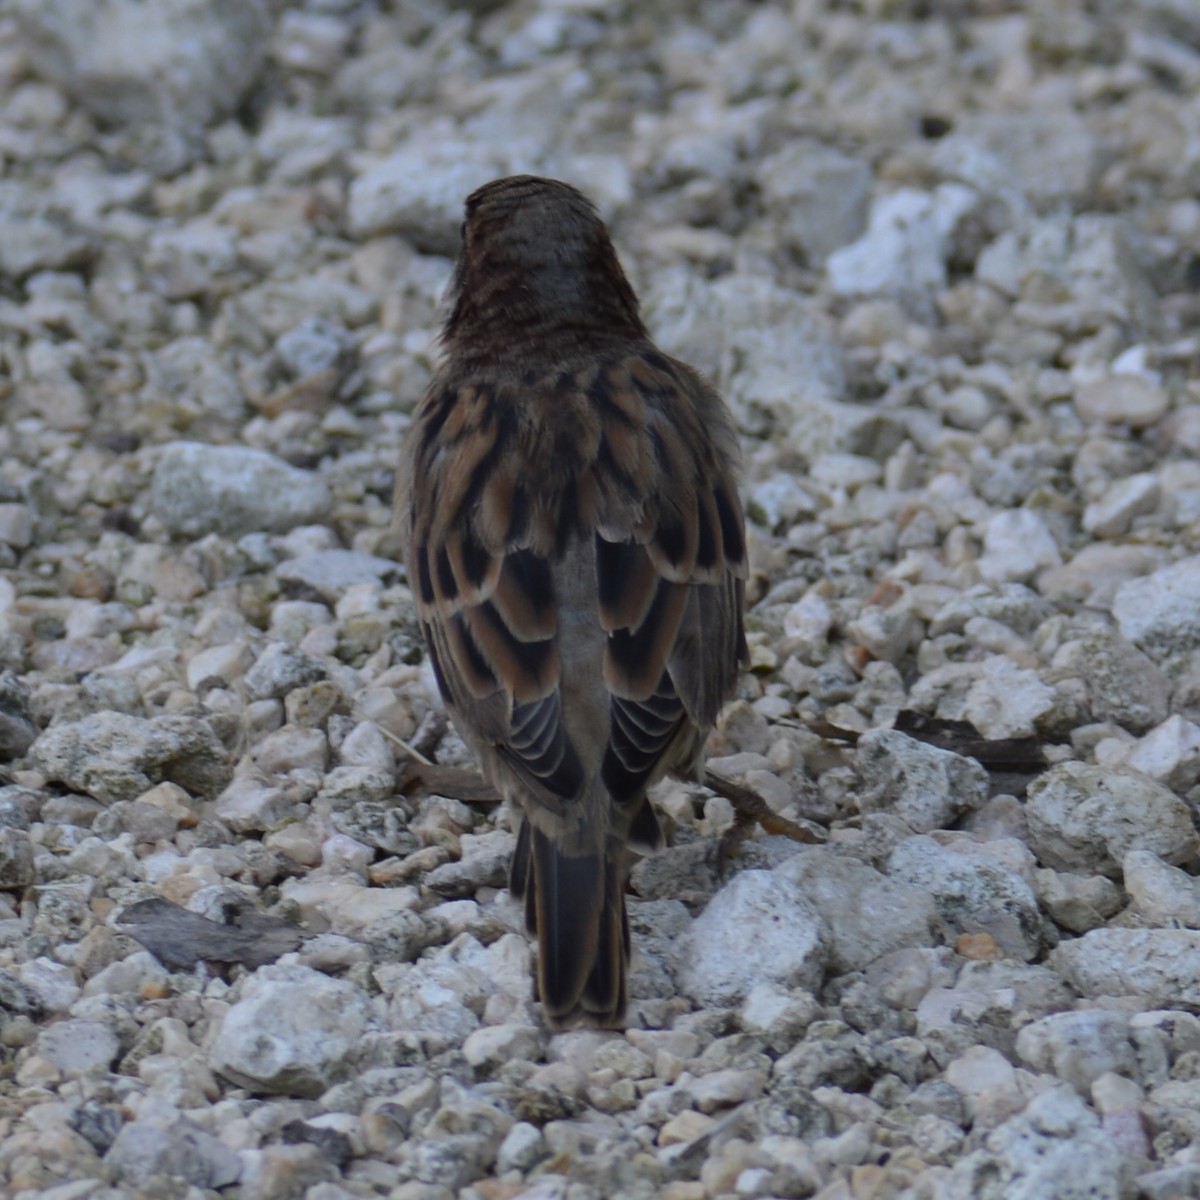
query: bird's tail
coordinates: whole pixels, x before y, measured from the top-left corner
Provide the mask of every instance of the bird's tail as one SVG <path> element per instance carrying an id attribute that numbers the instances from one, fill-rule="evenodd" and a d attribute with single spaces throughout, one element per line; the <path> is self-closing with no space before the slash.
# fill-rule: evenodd
<path id="1" fill-rule="evenodd" d="M 510 890 L 515 899 L 523 900 L 527 931 L 538 941 L 537 989 L 549 1024 L 559 1028 L 575 1024 L 614 1028 L 622 1023 L 626 1006 L 629 935 L 624 898 L 625 866 L 624 848 L 614 839 L 604 854 L 573 856 L 564 853 L 554 840 L 525 819 L 521 825 L 510 871 Z"/>

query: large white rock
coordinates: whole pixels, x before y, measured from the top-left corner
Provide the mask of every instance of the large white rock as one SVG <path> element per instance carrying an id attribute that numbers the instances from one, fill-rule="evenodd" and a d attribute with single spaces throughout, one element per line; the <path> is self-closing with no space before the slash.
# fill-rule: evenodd
<path id="1" fill-rule="evenodd" d="M 830 286 L 838 296 L 921 296 L 944 285 L 951 234 L 962 218 L 978 206 L 979 198 L 975 190 L 956 183 L 942 183 L 932 193 L 906 187 L 875 199 L 864 236 L 832 253 L 826 265 Z"/>
<path id="2" fill-rule="evenodd" d="M 1141 738 L 1125 760 L 1125 765 L 1162 783 L 1173 790 L 1182 792 L 1194 785 L 1200 776 L 1200 727 L 1176 713 Z"/>
<path id="3" fill-rule="evenodd" d="M 986 1137 L 983 1148 L 961 1159 L 937 1186 L 936 1200 L 1069 1200 L 1126 1200 L 1133 1195 L 1131 1168 L 1111 1138 L 1102 1130 L 1098 1119 L 1069 1087 L 1059 1087 L 1036 1096 L 1022 1112 L 1001 1124 Z"/>
<path id="4" fill-rule="evenodd" d="M 1056 696 L 1055 690 L 1042 681 L 1036 671 L 1019 667 L 1005 655 L 993 655 L 981 663 L 979 675 L 966 694 L 964 715 L 986 739 L 1001 739 L 1033 735 L 1037 720 L 1054 707 Z"/>
<path id="5" fill-rule="evenodd" d="M 1062 560 L 1059 548 L 1042 517 L 1030 509 L 1012 509 L 998 512 L 988 523 L 984 536 L 983 552 L 978 563 L 980 574 L 987 581 L 993 583 L 1028 580 L 1040 570 L 1060 565 Z"/>
<path id="6" fill-rule="evenodd" d="M 80 4 L 77 0 L 19 0 L 15 7 L 25 40 L 24 44 L 37 70 L 57 84 L 101 120 L 126 127 L 146 123 L 199 128 L 232 111 L 257 75 L 265 57 L 272 16 L 266 0 L 119 0 Z"/>
<path id="7" fill-rule="evenodd" d="M 1200 647 L 1200 556 L 1193 556 L 1158 570 L 1149 575 L 1128 581 L 1119 587 L 1113 600 L 1113 613 L 1124 636 L 1139 645 L 1157 661 Z"/>
<path id="8" fill-rule="evenodd" d="M 1147 1007 L 1200 1008 L 1200 931 L 1183 929 L 1146 929 L 1104 928 L 1090 931 L 1078 939 L 1062 942 L 1050 955 L 1050 965 L 1084 996 L 1134 996 Z"/>
<path id="9" fill-rule="evenodd" d="M 60 781 L 105 803 L 134 799 L 164 780 L 172 782 L 211 799 L 227 782 L 232 774 L 227 752 L 206 722 L 185 716 L 165 716 L 146 719 L 116 712 L 100 712 L 77 721 L 65 721 L 47 728 L 29 750 L 33 764 L 50 780 Z"/>
<path id="10" fill-rule="evenodd" d="M 1146 850 L 1131 850 L 1124 857 L 1122 864 L 1124 886 L 1132 901 L 1134 909 L 1149 924 L 1169 927 L 1182 926 L 1192 929 L 1200 929 L 1200 881 L 1183 871 L 1162 861 L 1158 856 Z"/>
<path id="11" fill-rule="evenodd" d="M 830 969 L 837 973 L 858 970 L 886 953 L 912 946 L 933 945 L 940 925 L 937 909 L 929 892 L 896 879 L 889 879 L 867 864 L 824 847 L 805 848 L 770 873 L 778 879 L 796 884 L 826 923 Z"/>
<path id="12" fill-rule="evenodd" d="M 757 984 L 768 983 L 784 987 L 815 987 L 820 981 L 826 956 L 828 932 L 818 911 L 795 880 L 776 871 L 750 870 L 740 873 L 716 894 L 694 923 L 679 947 L 679 984 L 684 993 L 703 1005 L 737 1005 Z"/>
<path id="13" fill-rule="evenodd" d="M 861 737 L 857 745 L 856 766 L 862 782 L 856 796 L 862 812 L 886 810 L 900 817 L 916 832 L 923 833 L 948 826 L 958 816 L 982 805 L 987 798 L 988 784 L 986 771 L 978 762 L 919 741 L 895 730 L 871 730 Z"/>
<path id="14" fill-rule="evenodd" d="M 1100 873 L 1115 878 L 1126 853 L 1133 849 L 1147 849 L 1168 862 L 1180 864 L 1192 861 L 1200 847 L 1185 803 L 1162 785 L 1134 772 L 1107 769 L 1069 761 L 1050 769 L 1029 786 L 1026 807 L 1030 845 L 1043 865 L 1057 869 Z"/>
<path id="15" fill-rule="evenodd" d="M 1019 1057 L 1034 1070 L 1054 1075 L 1072 1085 L 1081 1096 L 1090 1099 L 1092 1083 L 1109 1071 L 1131 1077 L 1136 1074 L 1137 1060 L 1130 1034 L 1130 1022 L 1127 1014 L 1099 1009 L 1085 1009 L 1048 1015 L 1023 1027 L 1017 1035 L 1016 1048 Z"/>
<path id="16" fill-rule="evenodd" d="M 210 1061 L 213 1070 L 250 1091 L 314 1097 L 350 1071 L 353 1052 L 370 1021 L 372 1007 L 364 992 L 353 984 L 296 964 L 261 967 L 245 984 L 241 999 L 228 1010 L 211 1046 Z"/>
<path id="17" fill-rule="evenodd" d="M 153 512 L 170 533 L 195 538 L 212 532 L 234 537 L 258 531 L 279 532 L 321 521 L 330 511 L 331 495 L 326 484 L 310 472 L 303 471 L 266 452 L 246 447 L 174 442 L 162 449 L 154 473 L 151 501 Z"/>
<path id="18" fill-rule="evenodd" d="M 1036 896 L 1026 873 L 1032 876 L 1032 859 L 1024 845 L 1012 838 L 977 843 L 965 835 L 946 846 L 925 835 L 907 838 L 892 852 L 887 867 L 888 878 L 931 893 L 940 915 L 954 928 L 963 932 L 987 932 L 1006 950 L 1028 960 L 1035 956 L 1041 944 L 1041 921 Z"/>

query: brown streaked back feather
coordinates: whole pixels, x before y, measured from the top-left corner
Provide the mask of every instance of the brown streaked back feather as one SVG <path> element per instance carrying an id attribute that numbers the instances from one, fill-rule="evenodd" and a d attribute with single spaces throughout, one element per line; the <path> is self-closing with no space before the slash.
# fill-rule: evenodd
<path id="1" fill-rule="evenodd" d="M 513 864 L 512 887 L 538 937 L 540 989 L 551 1023 L 579 1019 L 607 1025 L 619 1019 L 625 1003 L 628 932 L 623 898 L 626 842 L 655 846 L 662 839 L 645 789 L 666 770 L 688 763 L 732 688 L 745 647 L 741 620 L 746 545 L 735 481 L 736 441 L 723 403 L 695 372 L 660 353 L 648 339 L 602 224 L 585 198 L 563 185 L 521 177 L 487 186 L 471 197 L 444 339 L 447 355 L 414 419 L 405 454 L 409 572 L 438 683 L 460 730 L 495 783 L 518 803 L 525 815 Z"/>

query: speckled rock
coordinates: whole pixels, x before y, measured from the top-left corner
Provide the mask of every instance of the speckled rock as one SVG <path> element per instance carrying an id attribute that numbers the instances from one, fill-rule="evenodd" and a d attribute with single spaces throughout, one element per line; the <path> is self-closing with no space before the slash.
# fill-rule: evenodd
<path id="1" fill-rule="evenodd" d="M 302 471 L 263 451 L 242 447 L 211 446 L 198 443 L 176 442 L 163 449 L 155 467 L 152 502 L 154 513 L 171 534 L 194 536 L 215 532 L 234 537 L 258 531 L 282 531 L 319 521 L 329 512 L 331 500 L 327 485 L 311 473 Z"/>
<path id="2" fill-rule="evenodd" d="M 102 1021 L 80 1018 L 64 1021 L 46 1028 L 38 1039 L 38 1053 L 61 1070 L 85 1072 L 106 1070 L 116 1058 L 120 1050 L 120 1040 L 118 1034 L 110 1024 Z"/>
<path id="3" fill-rule="evenodd" d="M 706 1004 L 733 1004 L 742 999 L 757 983 L 811 987 L 819 981 L 827 952 L 828 933 L 818 912 L 795 881 L 776 872 L 753 870 L 740 873 L 713 898 L 680 945 L 679 983 L 685 993 Z"/>
<path id="4" fill-rule="evenodd" d="M 1131 1038 L 1128 1015 L 1096 1009 L 1072 1012 L 1051 1014 L 1023 1027 L 1017 1036 L 1016 1049 L 1022 1060 L 1035 1070 L 1052 1074 L 1072 1084 L 1084 1099 L 1090 1098 L 1093 1083 L 1108 1072 L 1129 1076 L 1136 1076 L 1137 1066 L 1135 1050 Z"/>
<path id="5" fill-rule="evenodd" d="M 145 1185 L 156 1177 L 175 1176 L 198 1188 L 217 1189 L 236 1183 L 242 1174 L 242 1163 L 236 1152 L 188 1119 L 181 1116 L 149 1113 L 144 1117 L 124 1125 L 105 1156 L 105 1162 L 123 1182 L 134 1187 Z"/>
<path id="6" fill-rule="evenodd" d="M 892 811 L 919 833 L 947 827 L 955 817 L 981 805 L 987 796 L 987 778 L 983 768 L 976 761 L 933 747 L 893 730 L 875 730 L 859 739 L 856 762 L 863 783 L 856 798 L 863 811 Z"/>
<path id="7" fill-rule="evenodd" d="M 38 69 L 69 91 L 102 120 L 120 123 L 163 123 L 188 129 L 205 125 L 215 117 L 230 112 L 255 76 L 264 58 L 264 39 L 270 20 L 267 5 L 258 0 L 230 4 L 217 0 L 166 0 L 149 13 L 139 4 L 116 0 L 100 11 L 79 12 L 69 3 L 20 4 L 16 7 Z"/>
<path id="8" fill-rule="evenodd" d="M 1143 578 L 1130 580 L 1118 589 L 1113 602 L 1113 612 L 1125 637 L 1141 647 L 1158 662 L 1200 646 L 1200 615 L 1194 602 L 1200 584 L 1200 557 L 1191 557 L 1157 571 Z"/>
<path id="9" fill-rule="evenodd" d="M 133 799 L 159 782 L 170 781 L 206 797 L 216 794 L 232 774 L 225 750 L 206 722 L 185 716 L 166 716 L 147 719 L 110 712 L 52 726 L 41 735 L 30 751 L 32 759 L 48 779 L 59 780 L 104 802 Z"/>
<path id="10" fill-rule="evenodd" d="M 252 1090 L 313 1097 L 350 1071 L 353 1051 L 370 1020 L 370 1004 L 361 990 L 349 982 L 333 979 L 307 967 L 278 965 L 260 968 L 244 985 L 241 998 L 228 1010 L 216 1035 L 209 1055 L 214 1070 Z"/>
<path id="11" fill-rule="evenodd" d="M 771 874 L 797 886 L 823 919 L 827 930 L 829 968 L 836 973 L 858 970 L 881 956 L 904 947 L 933 944 L 940 922 L 933 898 L 926 891 L 880 874 L 868 865 L 821 847 L 805 849 L 774 870 Z M 856 897 L 853 906 L 844 903 L 847 895 Z"/>
<path id="12" fill-rule="evenodd" d="M 1022 844 L 1017 841 L 977 843 L 966 837 L 957 838 L 951 845 L 942 845 L 927 835 L 905 839 L 891 854 L 886 868 L 889 877 L 931 893 L 942 917 L 962 933 L 988 932 L 999 946 L 1026 959 L 1033 958 L 1041 945 L 1042 931 L 1036 896 L 1024 872 L 1032 873 L 1032 858 Z"/>
<path id="13" fill-rule="evenodd" d="M 1053 1089 L 1034 1098 L 1023 1113 L 1011 1118 L 987 1136 L 983 1147 L 959 1161 L 937 1189 L 938 1200 L 1032 1200 L 1051 1195 L 1066 1200 L 1128 1200 L 1132 1195 L 1132 1172 L 1111 1140 L 1100 1128 L 1098 1120 L 1084 1103 L 1067 1090 Z"/>
<path id="14" fill-rule="evenodd" d="M 1114 877 L 1126 852 L 1133 849 L 1149 850 L 1176 865 L 1192 861 L 1200 848 L 1186 804 L 1164 787 L 1141 775 L 1068 762 L 1051 769 L 1030 785 L 1027 806 L 1031 847 L 1044 865 L 1059 868 L 1083 867 Z"/>
<path id="15" fill-rule="evenodd" d="M 1138 929 L 1108 928 L 1094 930 L 1077 939 L 1064 942 L 1051 953 L 1050 962 L 1074 987 L 1087 996 L 1131 996 L 1152 1007 L 1176 1004 L 1195 1006 L 1200 1000 L 1200 931 L 1184 929 Z"/>

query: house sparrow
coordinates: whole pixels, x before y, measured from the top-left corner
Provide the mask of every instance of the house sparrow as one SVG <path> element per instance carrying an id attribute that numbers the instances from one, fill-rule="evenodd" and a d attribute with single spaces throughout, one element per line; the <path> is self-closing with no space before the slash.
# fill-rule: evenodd
<path id="1" fill-rule="evenodd" d="M 743 627 L 744 523 L 736 485 L 738 450 L 730 415 L 714 389 L 694 370 L 658 351 L 641 322 L 638 303 L 596 209 L 578 190 L 554 179 L 519 176 L 492 181 L 469 196 L 442 339 L 445 353 L 406 438 L 398 496 L 409 577 L 438 686 L 456 726 L 489 777 L 522 815 L 509 884 L 538 943 L 537 990 L 550 1025 L 620 1026 L 626 1005 L 629 938 L 624 899 L 630 848 L 656 849 L 663 837 L 645 792 L 665 771 L 700 777 L 703 743 L 747 656 Z"/>

